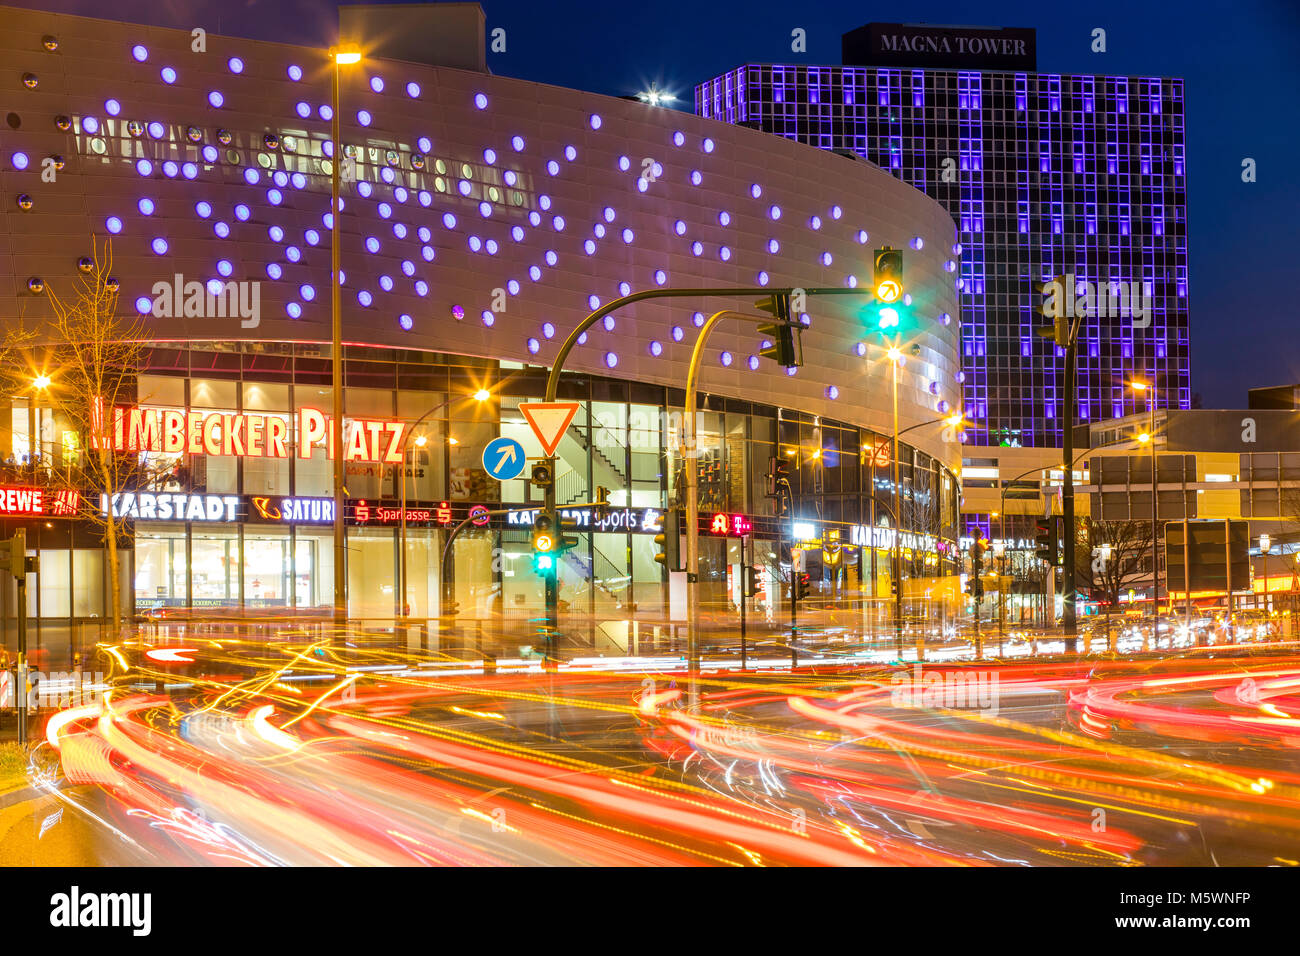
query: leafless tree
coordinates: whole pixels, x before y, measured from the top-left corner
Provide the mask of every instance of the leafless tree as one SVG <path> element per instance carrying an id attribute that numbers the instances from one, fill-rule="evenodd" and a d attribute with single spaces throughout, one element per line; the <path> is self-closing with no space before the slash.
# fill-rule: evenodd
<path id="1" fill-rule="evenodd" d="M 1076 520 L 1076 581 L 1081 589 L 1114 606 L 1125 587 L 1140 580 L 1146 580 L 1143 564 L 1151 549 L 1151 523 L 1138 521 L 1105 521 L 1084 517 Z"/>
<path id="2" fill-rule="evenodd" d="M 63 465 L 52 476 L 57 484 L 65 485 L 64 501 L 76 501 L 79 514 L 94 526 L 102 530 L 106 547 L 110 596 L 110 626 L 115 634 L 122 623 L 119 541 L 125 532 L 126 518 L 112 516 L 112 508 L 101 508 L 100 491 L 110 503 L 117 492 L 150 484 L 153 467 L 148 453 L 114 451 L 111 437 L 113 408 L 135 403 L 136 377 L 149 349 L 149 331 L 141 315 L 119 315 L 116 283 L 110 281 L 112 262 L 111 244 L 106 241 L 101 248 L 92 237 L 93 267 L 81 276 L 63 296 L 51 286 L 48 291 L 53 316 L 48 327 L 50 373 L 49 400 L 67 435 L 76 436 L 75 440 L 65 439 L 62 446 Z"/>

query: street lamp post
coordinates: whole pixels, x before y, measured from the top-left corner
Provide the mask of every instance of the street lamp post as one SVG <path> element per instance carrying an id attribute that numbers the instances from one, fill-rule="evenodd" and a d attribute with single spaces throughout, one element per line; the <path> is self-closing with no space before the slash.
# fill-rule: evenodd
<path id="1" fill-rule="evenodd" d="M 362 59 L 358 51 L 331 48 L 329 52 L 331 63 L 331 144 L 331 306 L 332 328 L 331 350 L 332 364 L 332 430 L 330 438 L 333 453 L 334 541 L 334 622 L 337 636 L 342 636 L 346 628 L 347 606 L 346 584 L 347 580 L 344 511 L 343 374 L 341 317 L 340 250 L 341 241 L 340 190 L 341 145 L 340 140 L 340 64 L 356 64 Z"/>
<path id="2" fill-rule="evenodd" d="M 901 660 L 903 652 L 903 638 L 901 566 L 901 518 L 899 476 L 898 373 L 902 355 L 897 347 L 892 345 L 887 354 L 892 366 L 892 495 L 895 524 L 894 530 L 891 581 L 894 592 L 894 613 L 896 650 Z M 923 647 L 917 658 L 923 657 Z"/>
<path id="3" fill-rule="evenodd" d="M 1152 538 L 1151 549 L 1152 571 L 1153 632 L 1155 646 L 1159 648 L 1158 555 L 1158 483 L 1155 432 L 1155 388 L 1143 382 L 1133 382 L 1132 386 L 1135 391 L 1145 393 L 1149 411 L 1149 428 L 1147 434 L 1138 436 L 1140 442 L 1149 444 L 1151 452 L 1152 482 L 1151 486 L 1152 500 L 1151 514 L 1152 522 Z"/>

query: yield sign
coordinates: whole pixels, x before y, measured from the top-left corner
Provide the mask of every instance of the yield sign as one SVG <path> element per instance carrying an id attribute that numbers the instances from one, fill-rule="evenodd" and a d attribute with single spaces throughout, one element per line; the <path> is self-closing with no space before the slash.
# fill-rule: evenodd
<path id="1" fill-rule="evenodd" d="M 541 445 L 546 458 L 553 457 L 560 440 L 571 422 L 579 406 L 578 401 L 559 401 L 555 402 L 521 402 L 518 406 Z"/>

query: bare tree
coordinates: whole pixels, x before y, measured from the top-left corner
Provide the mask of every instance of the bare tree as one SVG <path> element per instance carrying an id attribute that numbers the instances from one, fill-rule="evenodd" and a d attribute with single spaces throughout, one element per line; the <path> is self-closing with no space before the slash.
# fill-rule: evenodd
<path id="1" fill-rule="evenodd" d="M 116 281 L 110 281 L 112 264 L 111 244 L 106 241 L 101 249 L 92 237 L 93 267 L 77 281 L 65 299 L 51 287 L 48 292 L 53 316 L 48 329 L 52 375 L 49 397 L 56 415 L 62 418 L 65 434 L 77 436 L 76 441 L 65 440 L 62 447 L 63 467 L 55 472 L 56 483 L 67 483 L 62 501 L 75 502 L 79 514 L 103 532 L 107 555 L 110 602 L 110 627 L 115 634 L 122 624 L 119 539 L 125 532 L 126 517 L 114 517 L 112 507 L 102 508 L 96 491 L 102 492 L 109 503 L 122 490 L 141 487 L 150 481 L 150 456 L 143 452 L 117 452 L 111 437 L 113 408 L 134 403 L 137 375 L 149 348 L 149 333 L 143 318 L 134 313 L 119 316 Z"/>
<path id="2" fill-rule="evenodd" d="M 1146 581 L 1143 563 L 1151 548 L 1151 523 L 1138 521 L 1106 521 L 1083 517 L 1076 521 L 1076 579 L 1079 587 L 1114 607 L 1125 587 L 1139 580 Z"/>

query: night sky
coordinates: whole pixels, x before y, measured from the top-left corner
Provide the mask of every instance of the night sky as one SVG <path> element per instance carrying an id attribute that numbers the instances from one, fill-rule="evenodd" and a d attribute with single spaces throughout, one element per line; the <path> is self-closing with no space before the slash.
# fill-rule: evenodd
<path id="1" fill-rule="evenodd" d="M 1091 0 L 1086 5 L 1003 0 L 976 5 L 958 0 L 914 0 L 896 5 L 824 0 L 811 4 L 755 0 L 673 0 L 606 2 L 482 0 L 489 31 L 502 26 L 507 32 L 507 51 L 487 59 L 494 73 L 608 94 L 631 94 L 653 83 L 680 96 L 676 106 L 690 111 L 694 84 L 746 62 L 840 63 L 840 34 L 871 21 L 1035 27 L 1041 72 L 1158 75 L 1185 78 L 1192 385 L 1207 407 L 1245 407 L 1247 387 L 1300 382 L 1300 354 L 1294 330 L 1300 320 L 1294 260 L 1300 193 L 1300 4 L 1293 0 L 1238 0 L 1234 2 Z M 184 28 L 201 26 L 213 33 L 325 46 L 336 36 L 336 3 L 331 0 L 196 0 L 5 0 L 15 6 Z M 796 26 L 807 31 L 807 54 L 792 54 L 789 35 Z M 1092 30 L 1106 29 L 1107 53 L 1091 53 Z M 1242 159 L 1255 159 L 1257 182 L 1242 182 Z"/>

